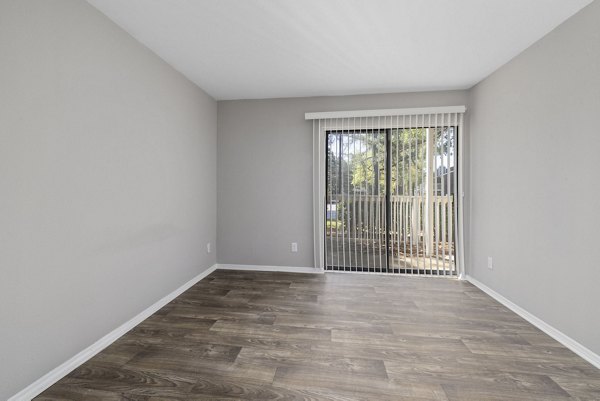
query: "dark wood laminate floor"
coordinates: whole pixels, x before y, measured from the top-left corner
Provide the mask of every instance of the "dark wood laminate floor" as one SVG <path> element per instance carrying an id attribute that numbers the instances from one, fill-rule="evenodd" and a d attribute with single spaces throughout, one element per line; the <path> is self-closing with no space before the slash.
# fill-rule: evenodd
<path id="1" fill-rule="evenodd" d="M 600 400 L 600 371 L 468 283 L 449 279 L 336 274 L 317 275 L 262 272 L 216 271 L 40 395 L 39 400 L 408 400 Z"/>

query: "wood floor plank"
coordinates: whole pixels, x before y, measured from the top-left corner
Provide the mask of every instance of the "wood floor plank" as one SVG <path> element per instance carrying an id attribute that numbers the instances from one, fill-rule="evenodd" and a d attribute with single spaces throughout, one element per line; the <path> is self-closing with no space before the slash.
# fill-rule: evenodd
<path id="1" fill-rule="evenodd" d="M 123 401 L 128 400 L 120 393 L 112 392 L 87 388 L 83 388 L 69 384 L 57 383 L 45 391 L 39 396 L 34 399 L 40 401 Z"/>
<path id="2" fill-rule="evenodd" d="M 409 397 L 425 399 L 439 399 L 443 392 L 438 385 L 399 383 L 366 374 L 349 373 L 341 375 L 326 369 L 317 369 L 310 367 L 281 367 L 277 369 L 273 383 L 277 386 L 303 389 L 308 386 L 329 391 L 338 391 L 364 397 L 372 397 L 376 395 L 382 399 L 392 399 L 392 397 Z"/>
<path id="3" fill-rule="evenodd" d="M 246 380 L 229 380 L 217 377 L 203 377 L 191 391 L 190 396 L 185 400 L 204 399 L 208 399 L 212 400 L 216 397 L 222 397 L 228 400 L 254 400 L 258 401 L 271 400 L 299 400 L 314 401 L 318 400 L 329 401 L 355 401 L 359 398 L 354 397 L 350 398 L 337 392 L 331 392 L 310 388 L 297 389 L 281 387 L 275 385 L 267 386 L 261 383 L 256 383 Z M 194 398 L 201 395 L 207 398 Z"/>
<path id="4" fill-rule="evenodd" d="M 313 315 L 308 320 L 306 316 L 294 314 L 278 314 L 273 323 L 275 325 L 309 328 L 314 328 L 330 330 L 334 329 L 347 330 L 359 330 L 370 331 L 376 333 L 383 333 L 394 334 L 390 324 L 386 322 L 382 322 L 366 321 L 358 316 L 358 318 L 347 315 L 338 315 L 338 319 L 334 319 L 330 316 Z"/>
<path id="5" fill-rule="evenodd" d="M 202 350 L 194 350 L 166 348 L 158 346 L 152 346 L 139 353 L 126 364 L 127 367 L 134 367 L 140 369 L 163 369 L 174 372 L 194 373 L 203 367 L 215 365 L 218 362 L 233 363 L 242 347 L 229 346 L 217 344 L 205 344 Z"/>
<path id="6" fill-rule="evenodd" d="M 117 368 L 113 366 L 94 364 L 87 364 L 75 370 L 62 380 L 60 384 L 74 388 L 97 390 L 118 394 L 126 394 L 141 396 L 150 394 L 164 397 L 177 396 L 188 393 L 198 379 L 192 375 L 184 373 L 176 373 L 163 370 L 158 371 L 144 370 L 126 367 Z"/>
<path id="7" fill-rule="evenodd" d="M 250 335 L 254 337 L 258 337 L 292 339 L 321 340 L 327 340 L 331 339 L 331 330 L 314 328 L 293 327 L 278 325 L 277 326 L 271 325 L 241 323 L 230 321 L 218 321 L 211 327 L 210 331 L 218 331 L 226 334 L 239 335 Z"/>
<path id="8" fill-rule="evenodd" d="M 364 374 L 384 379 L 388 378 L 385 366 L 382 360 L 366 358 L 360 358 L 346 357 L 313 351 L 307 352 L 285 349 L 264 349 L 244 348 L 238 356 L 238 360 L 250 363 L 254 362 L 263 365 L 271 365 L 277 367 L 311 367 L 317 369 L 323 369 L 340 374 L 351 373 Z"/>
<path id="9" fill-rule="evenodd" d="M 589 401 L 594 400 L 600 400 L 600 378 L 596 377 L 592 378 L 588 375 L 577 375 L 551 374 L 549 377 L 571 395 L 581 400 Z"/>
<path id="10" fill-rule="evenodd" d="M 525 375 L 515 374 L 503 374 L 505 375 L 481 376 L 476 376 L 472 377 L 468 380 L 456 380 L 451 383 L 443 383 L 442 387 L 446 393 L 450 401 L 461 400 L 568 400 L 573 398 L 566 391 L 550 378 L 546 376 Z"/>
<path id="11" fill-rule="evenodd" d="M 204 400 L 293 400 L 368 401 L 543 400 L 600 400 L 600 371 L 468 283 L 452 279 L 340 274 L 299 274 L 291 273 L 217 270 L 41 394 L 39 400 L 177 401 Z"/>

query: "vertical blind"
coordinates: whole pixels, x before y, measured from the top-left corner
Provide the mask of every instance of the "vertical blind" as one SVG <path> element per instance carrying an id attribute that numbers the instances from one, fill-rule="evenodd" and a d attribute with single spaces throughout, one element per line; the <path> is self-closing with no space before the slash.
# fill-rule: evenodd
<path id="1" fill-rule="evenodd" d="M 456 276 L 459 272 L 458 259 L 460 254 L 458 227 L 462 214 L 459 209 L 459 158 L 459 133 L 462 129 L 464 106 L 453 108 L 385 111 L 350 112 L 317 113 L 313 119 L 313 135 L 317 142 L 316 152 L 325 153 L 314 157 L 321 165 L 317 172 L 318 186 L 316 207 L 323 208 L 315 214 L 322 217 L 316 219 L 320 261 L 325 270 L 356 272 L 394 273 L 437 276 Z"/>

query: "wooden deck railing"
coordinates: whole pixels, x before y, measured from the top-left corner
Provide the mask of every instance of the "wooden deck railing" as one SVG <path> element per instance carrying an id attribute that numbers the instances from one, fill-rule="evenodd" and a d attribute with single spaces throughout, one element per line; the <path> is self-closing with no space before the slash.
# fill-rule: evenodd
<path id="1" fill-rule="evenodd" d="M 453 268 L 454 256 L 454 195 L 419 196 L 392 195 L 390 201 L 389 218 L 386 214 L 386 204 L 384 195 L 369 195 L 351 194 L 347 196 L 332 196 L 329 200 L 330 204 L 336 204 L 335 212 L 328 215 L 326 230 L 326 246 L 331 257 L 341 254 L 345 257 L 355 261 L 364 260 L 364 253 L 373 254 L 376 261 L 381 252 L 386 251 L 386 229 L 389 236 L 387 247 L 391 256 L 389 265 L 406 265 L 409 259 L 412 266 L 421 259 L 426 258 L 422 263 L 436 268 L 441 263 Z"/>

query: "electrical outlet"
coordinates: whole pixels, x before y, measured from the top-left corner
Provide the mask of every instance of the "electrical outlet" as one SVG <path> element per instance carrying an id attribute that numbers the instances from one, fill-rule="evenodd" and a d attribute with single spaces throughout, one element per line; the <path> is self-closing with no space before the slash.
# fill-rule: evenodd
<path id="1" fill-rule="evenodd" d="M 209 241 L 206 245 L 207 251 L 207 253 L 211 253 L 211 244 Z"/>
<path id="2" fill-rule="evenodd" d="M 296 242 L 292 242 L 294 243 L 291 243 L 291 252 L 298 252 L 298 244 Z"/>
<path id="3" fill-rule="evenodd" d="M 488 263 L 488 269 L 493 269 L 493 259 L 490 255 L 488 258 L 487 265 Z"/>

